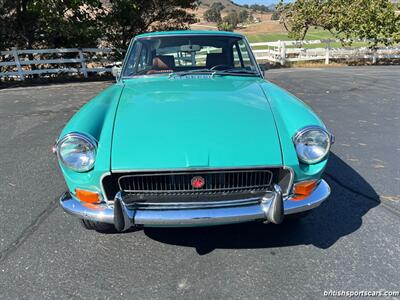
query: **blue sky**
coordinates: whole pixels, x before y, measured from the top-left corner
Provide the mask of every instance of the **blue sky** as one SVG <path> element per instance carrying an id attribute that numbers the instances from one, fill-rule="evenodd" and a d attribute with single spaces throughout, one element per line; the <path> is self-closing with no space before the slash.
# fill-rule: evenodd
<path id="1" fill-rule="evenodd" d="M 273 4 L 279 2 L 279 0 L 234 0 L 232 1 L 238 4 L 262 4 L 266 5 Z"/>

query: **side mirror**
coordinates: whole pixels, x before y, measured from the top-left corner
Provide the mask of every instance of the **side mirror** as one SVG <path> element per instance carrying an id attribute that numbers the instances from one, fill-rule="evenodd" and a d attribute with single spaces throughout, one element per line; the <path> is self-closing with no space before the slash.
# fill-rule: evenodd
<path id="1" fill-rule="evenodd" d="M 116 79 L 117 80 L 118 80 L 121 74 L 122 70 L 122 68 L 117 66 L 113 66 L 112 69 L 112 74 Z"/>

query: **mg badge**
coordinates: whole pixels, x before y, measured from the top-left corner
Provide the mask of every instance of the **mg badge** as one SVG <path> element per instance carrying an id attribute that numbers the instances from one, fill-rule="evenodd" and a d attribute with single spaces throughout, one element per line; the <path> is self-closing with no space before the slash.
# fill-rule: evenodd
<path id="1" fill-rule="evenodd" d="M 205 179 L 203 177 L 199 176 L 196 176 L 192 178 L 191 183 L 192 187 L 196 189 L 199 189 L 203 187 L 205 183 Z"/>

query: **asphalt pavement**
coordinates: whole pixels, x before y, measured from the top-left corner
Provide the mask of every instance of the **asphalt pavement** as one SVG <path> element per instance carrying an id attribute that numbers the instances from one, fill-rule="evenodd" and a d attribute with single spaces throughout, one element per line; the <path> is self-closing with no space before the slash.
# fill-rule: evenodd
<path id="1" fill-rule="evenodd" d="M 317 69 L 282 69 L 266 71 L 266 77 L 301 98 L 317 112 L 337 137 L 325 178 L 333 188 L 331 197 L 301 222 L 287 222 L 279 226 L 254 223 L 215 227 L 176 229 L 141 229 L 122 234 L 105 234 L 83 229 L 76 219 L 64 213 L 57 205 L 58 198 L 65 190 L 65 184 L 51 150 L 54 140 L 69 118 L 88 100 L 112 82 L 80 83 L 6 89 L 0 90 L 0 299 L 73 299 L 77 298 L 108 299 L 128 298 L 133 299 L 217 299 L 222 298 L 245 299 L 322 299 L 325 291 L 336 290 L 400 291 L 400 267 L 400 66 L 377 67 L 356 67 Z"/>

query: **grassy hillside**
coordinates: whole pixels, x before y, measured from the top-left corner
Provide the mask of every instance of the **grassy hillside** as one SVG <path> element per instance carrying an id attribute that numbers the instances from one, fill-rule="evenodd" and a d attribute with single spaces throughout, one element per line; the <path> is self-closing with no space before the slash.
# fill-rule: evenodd
<path id="1" fill-rule="evenodd" d="M 220 2 L 225 8 L 224 8 L 223 12 L 228 12 L 234 10 L 238 11 L 242 10 L 246 10 L 247 9 L 229 0 L 200 0 L 200 8 L 207 9 L 214 3 Z"/>
<path id="2" fill-rule="evenodd" d="M 272 13 L 257 12 L 239 5 L 230 0 L 199 0 L 200 4 L 197 10 L 194 11 L 196 17 L 200 20 L 198 24 L 194 24 L 190 27 L 193 29 L 204 29 L 217 30 L 217 24 L 208 22 L 204 20 L 203 16 L 206 10 L 207 10 L 211 7 L 213 3 L 217 3 L 219 2 L 225 7 L 221 14 L 223 18 L 225 16 L 230 12 L 233 11 L 239 12 L 245 10 L 252 14 L 251 15 L 259 21 L 251 24 L 246 24 L 241 28 L 237 30 L 242 33 L 247 35 L 251 34 L 255 34 L 267 32 L 283 32 L 283 29 L 279 22 L 271 21 L 271 17 Z"/>

